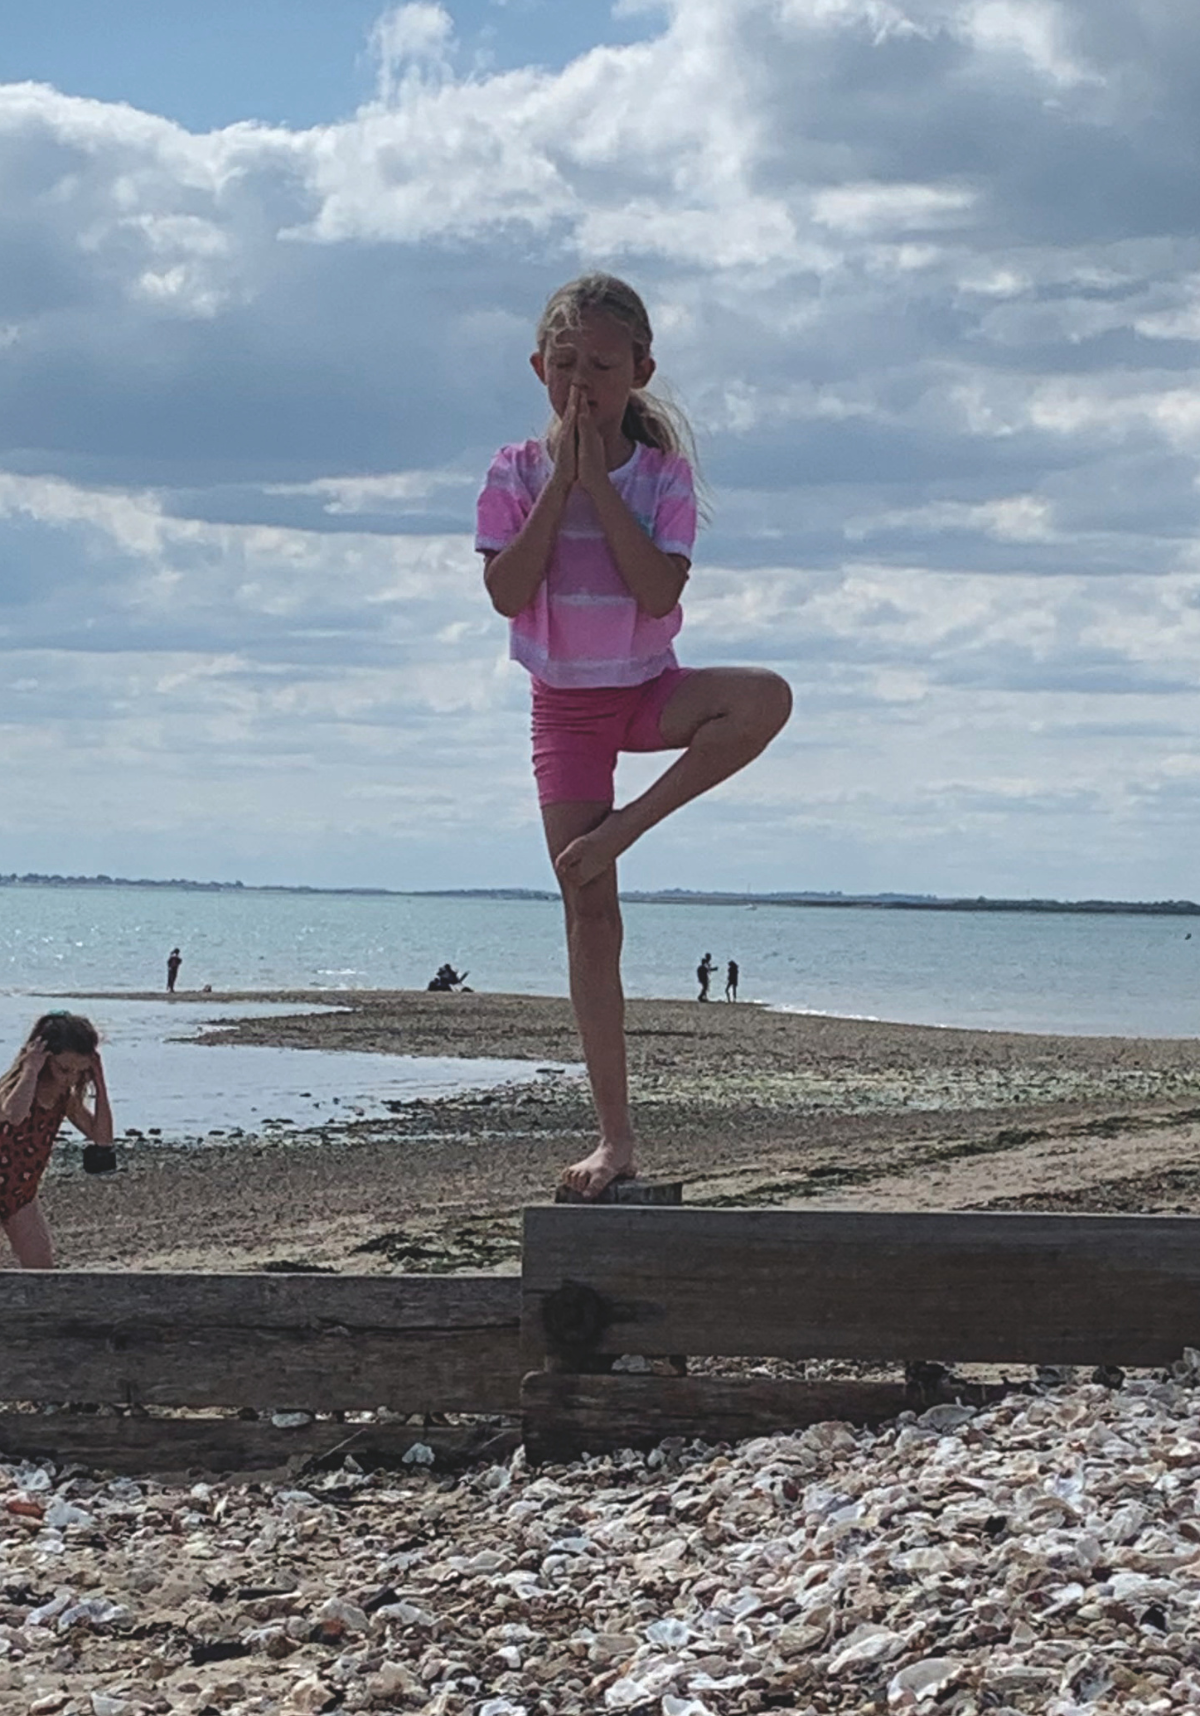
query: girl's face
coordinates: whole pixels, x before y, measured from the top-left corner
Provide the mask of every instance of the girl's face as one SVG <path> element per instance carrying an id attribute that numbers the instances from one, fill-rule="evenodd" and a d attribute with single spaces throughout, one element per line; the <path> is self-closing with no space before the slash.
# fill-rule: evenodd
<path id="1" fill-rule="evenodd" d="M 631 391 L 647 385 L 655 369 L 654 360 L 636 349 L 628 329 L 603 313 L 585 312 L 578 328 L 561 330 L 548 338 L 543 348 L 531 356 L 532 367 L 547 389 L 551 406 L 558 418 L 563 418 L 574 386 L 587 401 L 593 421 L 600 430 L 619 429 Z"/>
<path id="2" fill-rule="evenodd" d="M 91 1066 L 91 1057 L 75 1052 L 65 1051 L 48 1057 L 43 1068 L 50 1076 L 56 1086 L 63 1089 L 74 1088 L 89 1071 Z"/>

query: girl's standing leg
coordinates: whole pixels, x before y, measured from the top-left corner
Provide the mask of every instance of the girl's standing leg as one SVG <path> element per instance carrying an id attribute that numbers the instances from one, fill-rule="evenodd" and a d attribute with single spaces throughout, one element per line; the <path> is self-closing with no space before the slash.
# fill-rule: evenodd
<path id="1" fill-rule="evenodd" d="M 49 1229 L 40 1206 L 40 1199 L 36 1198 L 18 1210 L 2 1224 L 21 1269 L 52 1269 L 54 1265 L 53 1245 Z"/>
<path id="2" fill-rule="evenodd" d="M 620 958 L 623 935 L 615 864 L 610 864 L 581 885 L 563 877 L 562 889 L 565 912 L 571 995 L 599 1123 L 600 1139 L 595 1151 L 564 1171 L 563 1182 L 587 1197 L 596 1197 L 613 1179 L 634 1174 L 634 1142 L 629 1107 Z M 543 807 L 543 820 L 552 863 L 574 841 L 596 828 L 611 814 L 609 804 L 591 801 L 548 804 Z"/>
<path id="3" fill-rule="evenodd" d="M 554 861 L 561 885 L 578 889 L 614 866 L 617 858 L 651 827 L 678 808 L 730 777 L 759 755 L 789 719 L 792 703 L 790 688 L 780 676 L 767 670 L 740 668 L 713 668 L 693 670 L 677 687 L 664 708 L 659 725 L 664 749 L 682 748 L 683 754 L 640 796 L 576 835 Z"/>

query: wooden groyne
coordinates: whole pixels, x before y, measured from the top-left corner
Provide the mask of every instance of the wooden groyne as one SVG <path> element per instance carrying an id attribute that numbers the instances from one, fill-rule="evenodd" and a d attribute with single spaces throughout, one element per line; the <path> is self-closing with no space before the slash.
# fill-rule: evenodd
<path id="1" fill-rule="evenodd" d="M 530 1459 L 562 1458 L 676 1434 L 722 1441 L 837 1417 L 870 1423 L 965 1392 L 941 1363 L 1129 1368 L 1167 1366 L 1200 1341 L 1200 1217 L 734 1210 L 616 1205 L 533 1207 L 525 1211 L 521 1277 L 0 1272 L 0 1452 L 129 1470 L 248 1469 L 349 1452 L 382 1465 L 413 1457 L 448 1461 L 509 1451 L 523 1438 Z M 907 1364 L 904 1382 L 684 1375 L 685 1360 L 724 1357 Z M 610 1367 L 622 1355 L 672 1359 L 673 1374 L 629 1374 Z M 471 1415 L 470 1425 L 437 1423 L 445 1415 Z"/>

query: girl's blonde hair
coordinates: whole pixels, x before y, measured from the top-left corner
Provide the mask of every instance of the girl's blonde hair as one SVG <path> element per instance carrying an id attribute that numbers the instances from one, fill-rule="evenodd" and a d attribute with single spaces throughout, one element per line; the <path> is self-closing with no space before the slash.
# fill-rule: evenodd
<path id="1" fill-rule="evenodd" d="M 586 314 L 604 314 L 629 332 L 637 359 L 650 356 L 653 336 L 649 316 L 642 298 L 629 284 L 612 275 L 598 272 L 584 275 L 558 288 L 549 298 L 537 327 L 537 347 L 542 353 L 562 335 L 578 330 Z M 694 434 L 685 415 L 677 405 L 642 388 L 632 391 L 622 422 L 622 433 L 631 440 L 659 450 L 684 456 L 695 469 L 697 463 Z"/>
<path id="2" fill-rule="evenodd" d="M 50 1054 L 72 1053 L 87 1056 L 93 1055 L 99 1046 L 99 1035 L 94 1025 L 86 1017 L 62 1011 L 43 1014 L 33 1024 L 22 1050 L 0 1080 L 0 1102 L 7 1097 L 20 1080 L 22 1070 L 24 1049 L 38 1043 L 44 1045 Z M 86 1072 L 77 1083 L 80 1091 L 90 1078 Z"/>

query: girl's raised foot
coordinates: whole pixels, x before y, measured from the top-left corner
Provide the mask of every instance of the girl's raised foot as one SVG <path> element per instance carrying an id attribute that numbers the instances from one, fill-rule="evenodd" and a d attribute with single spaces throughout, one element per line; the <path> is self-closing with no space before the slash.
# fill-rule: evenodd
<path id="1" fill-rule="evenodd" d="M 632 1144 L 618 1145 L 602 1142 L 595 1150 L 579 1162 L 565 1169 L 561 1176 L 563 1184 L 586 1198 L 595 1199 L 615 1180 L 637 1177 L 632 1155 Z"/>
<path id="2" fill-rule="evenodd" d="M 594 829 L 572 840 L 556 859 L 554 867 L 560 883 L 565 887 L 582 888 L 599 877 L 612 865 L 631 842 L 625 835 L 625 829 L 620 812 L 612 812 Z"/>

